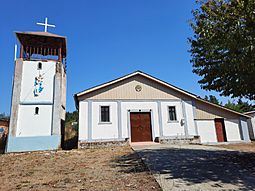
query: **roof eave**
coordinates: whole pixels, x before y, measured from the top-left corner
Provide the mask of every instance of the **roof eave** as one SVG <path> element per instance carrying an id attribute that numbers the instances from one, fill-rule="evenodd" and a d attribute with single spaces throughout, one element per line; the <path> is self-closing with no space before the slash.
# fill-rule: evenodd
<path id="1" fill-rule="evenodd" d="M 196 99 L 199 101 L 201 101 L 207 104 L 212 105 L 221 109 L 223 109 L 229 112 L 236 113 L 234 114 L 240 115 L 247 118 L 251 118 L 252 117 L 243 113 L 238 112 L 234 110 L 227 108 L 223 106 L 212 103 L 201 98 L 197 96 Z"/>
<path id="2" fill-rule="evenodd" d="M 180 92 L 196 100 L 201 101 L 205 103 L 225 110 L 229 112 L 236 113 L 234 114 L 240 115 L 247 118 L 251 118 L 251 116 L 246 115 L 230 109 L 223 106 L 218 105 L 207 101 L 203 99 L 196 95 L 181 89 L 170 84 L 152 76 L 143 72 L 139 71 L 135 71 L 135 72 L 128 74 L 124 76 L 108 82 L 102 84 L 88 89 L 78 93 L 74 94 L 76 103 L 76 107 L 78 107 L 78 97 L 82 96 L 89 93 L 97 90 L 108 86 L 110 85 L 126 79 L 134 76 L 138 74 L 139 74 L 150 79 L 155 81 L 170 88 L 172 88 L 179 92 Z"/>

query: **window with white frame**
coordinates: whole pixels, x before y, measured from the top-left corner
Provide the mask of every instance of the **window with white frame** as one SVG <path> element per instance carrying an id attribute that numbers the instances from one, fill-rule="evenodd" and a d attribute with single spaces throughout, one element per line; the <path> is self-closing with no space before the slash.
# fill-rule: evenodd
<path id="1" fill-rule="evenodd" d="M 176 107 L 174 106 L 168 106 L 169 117 L 169 121 L 177 121 L 176 111 Z"/>
<path id="2" fill-rule="evenodd" d="M 100 122 L 110 122 L 110 106 L 100 106 Z"/>

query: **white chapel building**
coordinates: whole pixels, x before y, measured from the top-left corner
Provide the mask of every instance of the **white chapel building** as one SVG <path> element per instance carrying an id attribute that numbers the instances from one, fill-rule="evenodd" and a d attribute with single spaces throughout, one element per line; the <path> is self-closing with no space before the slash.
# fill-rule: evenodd
<path id="1" fill-rule="evenodd" d="M 148 142 L 146 141 L 167 142 L 177 140 L 184 140 L 193 141 L 201 143 L 238 142 L 250 142 L 249 133 L 247 123 L 249 116 L 206 101 L 195 95 L 156 78 L 140 71 L 137 71 L 130 74 L 103 84 L 83 91 L 74 95 L 76 106 L 79 111 L 79 145 L 90 143 L 119 142 L 123 141 L 132 142 Z"/>

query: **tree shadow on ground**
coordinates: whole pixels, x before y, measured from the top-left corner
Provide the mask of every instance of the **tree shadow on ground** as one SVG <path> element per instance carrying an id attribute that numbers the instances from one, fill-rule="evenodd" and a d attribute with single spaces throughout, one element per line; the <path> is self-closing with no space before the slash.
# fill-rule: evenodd
<path id="1" fill-rule="evenodd" d="M 146 165 L 144 164 L 142 160 L 138 155 L 137 153 L 133 152 L 132 153 L 118 157 L 113 160 L 112 161 L 112 166 L 113 168 L 117 166 L 118 167 L 120 167 L 120 169 L 119 171 L 123 173 L 135 173 L 146 172 L 150 172 Z"/>
<path id="2" fill-rule="evenodd" d="M 138 151 L 137 152 L 143 159 L 153 173 L 166 175 L 167 179 L 181 179 L 184 181 L 188 182 L 187 185 L 192 185 L 200 183 L 214 182 L 218 182 L 237 185 L 243 190 L 255 190 L 255 153 L 247 153 L 234 151 L 214 150 L 190 149 L 163 148 L 165 149 L 146 149 Z M 116 159 L 116 163 L 122 166 L 126 167 L 120 171 L 127 173 L 134 172 L 134 163 L 136 163 L 134 156 L 137 153 L 132 153 L 132 154 L 123 156 Z M 139 170 L 147 170 L 146 168 Z"/>

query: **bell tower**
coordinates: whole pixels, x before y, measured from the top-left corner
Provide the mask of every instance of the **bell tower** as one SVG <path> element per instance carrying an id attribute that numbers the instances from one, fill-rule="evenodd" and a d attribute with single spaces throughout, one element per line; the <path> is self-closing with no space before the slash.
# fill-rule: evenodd
<path id="1" fill-rule="evenodd" d="M 54 150 L 61 147 L 61 140 L 63 140 L 66 105 L 66 57 L 67 53 L 66 44 L 66 37 L 61 36 L 47 32 L 15 32 L 16 36 L 20 44 L 19 58 L 15 62 L 15 71 L 13 81 L 11 110 L 10 127 L 7 143 L 6 152 L 17 152 L 41 150 Z"/>

